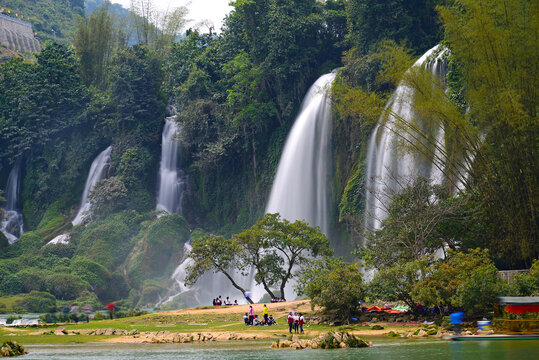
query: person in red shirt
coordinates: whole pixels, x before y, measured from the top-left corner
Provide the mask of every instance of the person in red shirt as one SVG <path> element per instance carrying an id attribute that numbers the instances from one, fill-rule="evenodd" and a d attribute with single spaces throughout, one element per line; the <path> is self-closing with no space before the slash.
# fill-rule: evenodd
<path id="1" fill-rule="evenodd" d="M 299 322 L 300 332 L 304 334 L 303 325 L 305 322 L 304 316 L 303 316 L 301 312 L 299 315 Z"/>
<path id="2" fill-rule="evenodd" d="M 293 312 L 290 312 L 288 316 L 288 322 L 289 328 L 289 332 L 292 333 L 292 329 L 294 324 L 294 319 Z"/>

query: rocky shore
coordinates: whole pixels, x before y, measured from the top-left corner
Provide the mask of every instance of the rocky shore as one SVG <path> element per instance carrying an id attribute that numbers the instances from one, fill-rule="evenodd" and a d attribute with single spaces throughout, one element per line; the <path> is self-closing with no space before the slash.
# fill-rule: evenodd
<path id="1" fill-rule="evenodd" d="M 347 348 L 356 348 L 367 347 L 372 344 L 365 341 L 353 335 L 346 332 L 329 332 L 309 340 L 307 339 L 300 339 L 297 335 L 293 335 L 291 340 L 279 340 L 272 343 L 272 348 L 291 348 L 299 350 L 307 348 L 311 348 L 315 349 L 319 348 L 324 349 Z"/>

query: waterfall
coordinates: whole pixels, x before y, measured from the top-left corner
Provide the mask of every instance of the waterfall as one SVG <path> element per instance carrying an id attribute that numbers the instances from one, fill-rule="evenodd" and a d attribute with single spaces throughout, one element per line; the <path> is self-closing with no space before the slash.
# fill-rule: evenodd
<path id="1" fill-rule="evenodd" d="M 159 184 L 156 209 L 164 211 L 168 213 L 176 213 L 183 216 L 182 207 L 183 196 L 187 180 L 183 171 L 177 167 L 178 159 L 178 153 L 179 143 L 175 138 L 178 128 L 173 116 L 166 118 L 165 124 L 162 135 L 162 141 L 161 158 L 159 174 Z"/>
<path id="2" fill-rule="evenodd" d="M 331 113 L 330 101 L 327 95 L 327 91 L 336 76 L 333 72 L 322 76 L 313 84 L 304 98 L 302 106 L 288 137 L 279 164 L 265 213 L 280 213 L 282 217 L 290 221 L 305 220 L 312 226 L 319 226 L 324 233 L 328 235 L 329 227 L 328 211 L 329 205 L 328 192 L 329 184 L 328 180 L 331 151 L 330 145 L 331 125 L 330 117 Z"/>
<path id="3" fill-rule="evenodd" d="M 24 232 L 23 225 L 24 225 L 23 216 L 18 210 L 18 201 L 20 189 L 21 175 L 21 157 L 15 163 L 8 177 L 5 194 L 6 202 L 4 206 L 4 219 L 1 219 L 1 230 L 8 240 L 9 244 L 13 244 Z"/>
<path id="4" fill-rule="evenodd" d="M 387 216 L 386 209 L 391 201 L 391 194 L 399 191 L 403 182 L 422 176 L 430 179 L 431 183 L 440 184 L 444 179 L 442 171 L 434 165 L 432 159 L 427 159 L 423 154 L 408 152 L 404 153 L 398 149 L 398 142 L 404 140 L 413 142 L 408 133 L 401 135 L 402 131 L 396 125 L 397 118 L 405 123 L 420 127 L 426 126 L 416 116 L 412 105 L 414 94 L 412 89 L 404 84 L 400 84 L 395 91 L 371 136 L 369 142 L 367 156 L 365 222 L 366 230 L 375 230 L 380 228 L 382 220 Z M 433 60 L 429 58 L 438 51 L 439 44 L 425 53 L 413 66 L 422 66 L 441 77 L 445 77 L 447 67 L 442 58 L 445 50 L 440 52 Z M 432 151 L 434 160 L 439 167 L 443 167 L 442 161 L 445 150 L 444 130 L 442 126 L 436 125 L 431 134 L 436 148 Z M 432 148 L 434 144 L 427 144 Z"/>
<path id="5" fill-rule="evenodd" d="M 105 171 L 106 166 L 109 164 L 112 147 L 113 146 L 109 146 L 96 157 L 92 163 L 85 185 L 81 201 L 81 205 L 79 210 L 76 216 L 72 222 L 73 225 L 77 225 L 83 222 L 88 215 L 91 205 L 88 198 L 90 193 L 94 188 L 97 183 L 102 179 Z"/>

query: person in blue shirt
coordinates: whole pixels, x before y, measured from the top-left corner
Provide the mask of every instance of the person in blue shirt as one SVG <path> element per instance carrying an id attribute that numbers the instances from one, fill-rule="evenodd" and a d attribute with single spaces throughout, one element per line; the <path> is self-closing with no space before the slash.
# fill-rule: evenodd
<path id="1" fill-rule="evenodd" d="M 450 315 L 450 324 L 451 324 L 456 335 L 459 335 L 461 332 L 461 327 L 464 321 L 464 313 L 462 312 L 456 312 L 451 314 Z"/>

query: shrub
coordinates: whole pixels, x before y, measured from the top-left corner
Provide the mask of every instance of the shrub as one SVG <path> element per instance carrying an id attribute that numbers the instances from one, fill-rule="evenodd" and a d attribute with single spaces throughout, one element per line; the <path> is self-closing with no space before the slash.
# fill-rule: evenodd
<path id="1" fill-rule="evenodd" d="M 42 313 L 47 312 L 56 307 L 56 298 L 51 294 L 46 292 L 32 291 L 29 294 L 25 295 L 20 305 L 23 306 L 27 312 L 38 313 Z"/>

